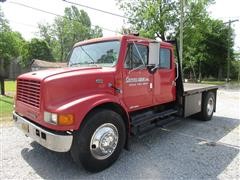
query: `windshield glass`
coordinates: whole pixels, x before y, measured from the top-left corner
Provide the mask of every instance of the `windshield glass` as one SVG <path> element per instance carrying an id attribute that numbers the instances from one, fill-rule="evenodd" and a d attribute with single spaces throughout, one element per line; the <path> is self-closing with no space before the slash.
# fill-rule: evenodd
<path id="1" fill-rule="evenodd" d="M 81 66 L 94 66 L 107 67 L 111 67 L 116 66 L 120 48 L 120 42 L 118 41 L 105 41 L 107 42 L 102 42 L 84 45 L 75 47 L 72 52 L 71 56 L 69 60 L 69 65 L 70 67 Z"/>

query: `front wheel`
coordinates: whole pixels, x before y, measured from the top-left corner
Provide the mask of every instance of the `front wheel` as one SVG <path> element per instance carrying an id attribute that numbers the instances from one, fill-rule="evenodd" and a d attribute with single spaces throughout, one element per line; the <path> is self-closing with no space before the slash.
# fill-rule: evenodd
<path id="1" fill-rule="evenodd" d="M 122 117 L 114 111 L 103 109 L 98 109 L 93 111 L 88 115 L 84 121 L 84 123 L 78 131 L 74 134 L 74 138 L 73 143 L 71 150 L 71 154 L 75 162 L 81 163 L 86 170 L 93 172 L 97 172 L 107 168 L 117 160 L 124 145 L 126 136 L 126 132 L 124 123 Z"/>

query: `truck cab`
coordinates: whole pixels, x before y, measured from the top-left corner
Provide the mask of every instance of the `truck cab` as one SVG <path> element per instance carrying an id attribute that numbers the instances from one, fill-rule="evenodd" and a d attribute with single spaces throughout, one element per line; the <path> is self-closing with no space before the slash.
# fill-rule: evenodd
<path id="1" fill-rule="evenodd" d="M 123 147 L 127 146 L 129 136 L 134 135 L 173 119 L 174 116 L 187 116 L 199 113 L 207 120 L 211 119 L 212 115 L 215 110 L 216 94 L 217 87 L 192 88 L 193 91 L 184 92 L 180 69 L 175 61 L 173 44 L 131 35 L 123 35 L 114 37 L 88 40 L 75 44 L 70 54 L 67 68 L 46 70 L 27 73 L 17 77 L 17 92 L 13 116 L 17 127 L 44 147 L 57 152 L 65 152 L 70 151 L 74 160 L 88 170 L 94 172 L 102 170 L 110 166 L 118 157 Z"/>

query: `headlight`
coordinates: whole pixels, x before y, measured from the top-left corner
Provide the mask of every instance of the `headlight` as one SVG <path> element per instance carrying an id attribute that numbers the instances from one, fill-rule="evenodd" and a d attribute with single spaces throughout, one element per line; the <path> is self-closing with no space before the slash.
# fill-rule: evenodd
<path id="1" fill-rule="evenodd" d="M 44 112 L 44 121 L 51 124 L 58 125 L 66 126 L 71 125 L 74 123 L 74 116 L 71 114 L 59 114 L 47 112 Z"/>
<path id="2" fill-rule="evenodd" d="M 58 115 L 54 113 L 46 112 L 44 112 L 44 121 L 51 124 L 57 125 L 58 121 Z"/>

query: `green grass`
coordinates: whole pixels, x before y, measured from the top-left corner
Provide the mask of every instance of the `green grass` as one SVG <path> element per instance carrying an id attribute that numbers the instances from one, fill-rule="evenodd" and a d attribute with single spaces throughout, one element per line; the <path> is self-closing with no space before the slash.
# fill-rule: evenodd
<path id="1" fill-rule="evenodd" d="M 16 90 L 16 81 L 5 81 L 5 91 L 8 92 L 15 92 Z"/>
<path id="2" fill-rule="evenodd" d="M 0 95 L 0 119 L 3 120 L 6 118 L 10 117 L 12 116 L 13 106 L 13 98 L 8 96 L 4 96 Z"/>
<path id="3" fill-rule="evenodd" d="M 205 81 L 201 81 L 201 83 L 206 84 L 219 85 L 224 85 L 227 83 L 224 81 L 213 81 L 205 80 L 207 81 L 203 80 Z"/>
<path id="4" fill-rule="evenodd" d="M 233 80 L 227 83 L 226 81 L 220 81 L 208 80 L 204 80 L 200 83 L 207 84 L 222 86 L 227 87 L 231 89 L 239 89 L 240 87 L 240 82 L 235 80 Z"/>
<path id="5" fill-rule="evenodd" d="M 5 122 L 11 120 L 13 108 L 13 96 L 15 95 L 16 89 L 16 82 L 14 81 L 5 81 L 5 92 L 6 96 L 4 96 L 0 95 L 0 123 L 3 122 Z"/>

